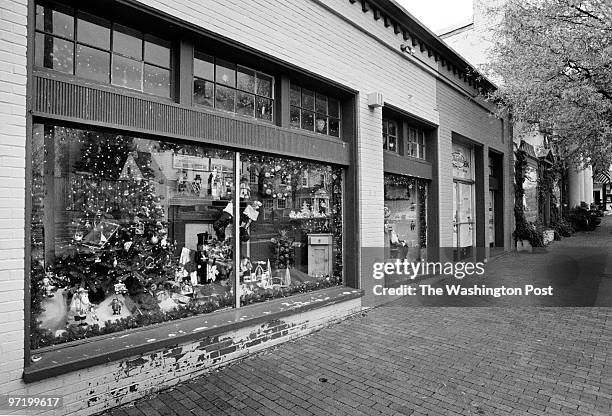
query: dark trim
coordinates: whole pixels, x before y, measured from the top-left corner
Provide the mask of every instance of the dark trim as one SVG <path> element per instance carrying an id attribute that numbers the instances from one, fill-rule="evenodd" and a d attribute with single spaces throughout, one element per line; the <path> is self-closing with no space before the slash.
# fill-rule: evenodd
<path id="1" fill-rule="evenodd" d="M 291 297 L 290 301 L 301 306 L 286 308 L 287 298 L 274 299 L 270 301 L 193 317 L 137 329 L 110 334 L 90 339 L 82 340 L 38 350 L 35 353 L 43 358 L 24 370 L 23 379 L 25 384 L 96 366 L 147 353 L 209 338 L 247 327 L 261 324 L 362 297 L 364 292 L 357 290 L 348 290 L 344 287 L 334 287 Z M 208 321 L 206 329 L 199 329 L 204 325 L 203 320 Z M 152 338 L 156 341 L 149 342 Z"/>
<path id="2" fill-rule="evenodd" d="M 432 167 L 432 178 L 428 194 L 427 221 L 427 255 L 429 261 L 436 261 L 441 260 L 440 245 L 440 225 L 439 180 L 440 163 L 438 159 L 439 135 L 439 131 L 436 127 L 428 137 L 426 144 L 426 151 L 428 156 L 433 155 L 431 159 Z"/>
<path id="3" fill-rule="evenodd" d="M 287 128 L 291 127 L 290 126 L 290 78 L 284 75 L 282 75 L 277 83 L 281 86 L 277 90 L 278 92 L 276 102 L 276 107 L 275 109 L 279 126 Z"/>
<path id="4" fill-rule="evenodd" d="M 181 40 L 179 44 L 178 52 L 179 58 L 178 57 L 179 64 L 177 69 L 175 66 L 175 72 L 179 75 L 176 76 L 178 88 L 178 102 L 183 105 L 188 106 L 193 105 L 193 70 L 194 50 L 194 46 L 190 41 Z"/>
<path id="5" fill-rule="evenodd" d="M 384 172 L 389 173 L 415 177 L 430 180 L 433 178 L 433 172 L 432 163 L 421 159 L 410 157 L 404 157 L 400 155 L 386 151 L 383 152 L 384 164 Z"/>
<path id="6" fill-rule="evenodd" d="M 33 1 L 29 1 L 27 13 L 27 32 L 28 46 L 26 52 L 26 69 L 27 73 L 26 88 L 26 112 L 25 163 L 25 190 L 24 195 L 25 201 L 24 218 L 25 222 L 24 241 L 24 356 L 24 368 L 28 368 L 31 362 L 30 341 L 31 297 L 30 279 L 31 277 L 31 241 L 32 197 L 31 193 L 32 169 L 32 146 L 33 124 L 32 116 L 33 84 L 34 48 L 32 48 L 35 30 L 35 5 Z"/>
<path id="7" fill-rule="evenodd" d="M 122 130 L 156 136 L 162 136 L 238 149 L 262 152 L 347 166 L 350 162 L 350 144 L 337 138 L 296 129 L 279 127 L 273 124 L 214 110 L 197 109 L 170 102 L 161 102 L 143 94 L 132 93 L 128 95 L 111 87 L 92 85 L 74 80 L 52 77 L 44 73 L 34 73 L 35 90 L 33 105 L 33 114 L 42 118 Z"/>
<path id="8" fill-rule="evenodd" d="M 485 189 L 485 168 L 488 164 L 488 152 L 484 152 L 483 145 L 475 145 L 473 148 L 474 159 L 475 195 L 474 199 L 476 236 L 475 242 L 476 250 L 476 260 L 481 261 L 487 256 L 484 248 L 489 246 L 486 236 L 486 230 L 488 227 L 488 211 L 486 201 L 489 189 Z"/>
<path id="9" fill-rule="evenodd" d="M 352 105 L 343 111 L 344 126 L 349 126 L 354 133 L 350 137 L 355 137 L 350 147 L 350 163 L 345 172 L 344 207 L 343 251 L 344 261 L 343 278 L 346 285 L 353 288 L 363 288 L 360 277 L 361 253 L 359 228 L 360 209 L 359 198 L 360 193 L 359 182 L 360 167 L 359 160 L 359 154 L 357 144 L 359 137 L 358 121 L 359 111 L 355 103 L 359 101 L 359 96 L 350 101 Z"/>

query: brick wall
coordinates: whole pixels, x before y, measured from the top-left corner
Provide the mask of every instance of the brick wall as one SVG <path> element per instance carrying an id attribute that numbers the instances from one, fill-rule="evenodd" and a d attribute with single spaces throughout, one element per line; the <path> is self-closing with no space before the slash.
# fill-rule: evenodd
<path id="1" fill-rule="evenodd" d="M 266 348 L 300 337 L 343 319 L 361 310 L 361 302 L 359 298 L 293 315 L 279 320 L 272 320 L 260 325 L 249 326 L 216 336 L 204 338 L 198 341 L 151 352 L 103 365 L 96 366 L 58 376 L 51 379 L 28 384 L 14 385 L 20 394 L 34 394 L 57 395 L 63 397 L 63 408 L 55 412 L 49 411 L 31 412 L 27 414 L 48 415 L 88 415 L 132 401 L 145 395 L 187 380 Z"/>
<path id="2" fill-rule="evenodd" d="M 0 323 L 0 332 L 2 339 L 0 346 L 0 394 L 9 391 L 21 377 L 24 353 L 24 258 L 25 160 L 26 114 L 26 41 L 27 0 L 5 0 L 0 3 L 0 194 L 0 315 L 2 319 Z"/>

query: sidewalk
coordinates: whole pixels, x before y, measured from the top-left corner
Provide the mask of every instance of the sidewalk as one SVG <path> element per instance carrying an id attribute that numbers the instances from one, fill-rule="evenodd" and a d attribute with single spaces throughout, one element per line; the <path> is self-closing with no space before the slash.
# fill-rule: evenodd
<path id="1" fill-rule="evenodd" d="M 293 342 L 287 343 L 205 376 L 182 384 L 172 389 L 106 413 L 114 416 L 137 415 L 433 415 L 577 415 L 610 416 L 612 411 L 612 309 L 607 307 L 573 307 L 555 308 L 538 306 L 472 307 L 439 307 L 409 306 L 405 298 L 386 306 L 377 308 Z M 584 284 L 589 274 L 599 289 L 593 303 L 611 305 L 609 296 L 612 291 L 610 257 L 606 254 L 612 246 L 612 218 L 606 217 L 598 230 L 555 242 L 545 253 L 506 255 L 492 261 L 488 267 L 498 279 L 520 279 L 520 271 L 557 270 L 552 262 L 581 246 L 592 248 L 589 260 L 598 264 L 594 267 L 579 270 L 580 277 L 565 285 Z"/>

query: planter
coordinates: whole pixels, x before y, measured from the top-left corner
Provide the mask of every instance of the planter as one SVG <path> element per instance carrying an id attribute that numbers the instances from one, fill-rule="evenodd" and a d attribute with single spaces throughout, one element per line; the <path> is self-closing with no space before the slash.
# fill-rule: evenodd
<path id="1" fill-rule="evenodd" d="M 527 240 L 518 240 L 516 243 L 516 247 L 518 252 L 527 252 L 532 253 L 533 249 L 529 241 Z"/>

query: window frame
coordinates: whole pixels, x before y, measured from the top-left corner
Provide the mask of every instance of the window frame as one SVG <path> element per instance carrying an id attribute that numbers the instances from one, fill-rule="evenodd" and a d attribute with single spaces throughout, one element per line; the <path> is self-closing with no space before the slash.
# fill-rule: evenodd
<path id="1" fill-rule="evenodd" d="M 288 91 L 289 107 L 288 105 L 289 117 L 289 127 L 306 131 L 330 137 L 342 138 L 342 100 L 331 95 L 322 93 L 320 89 L 311 88 L 307 88 L 299 84 L 290 81 Z M 311 130 L 303 127 L 304 112 L 312 113 L 313 117 L 313 129 Z M 318 131 L 316 125 L 318 115 L 326 117 L 326 133 Z M 313 99 L 313 108 L 304 107 L 304 90 L 311 92 Z M 326 103 L 326 114 L 317 111 L 317 99 L 320 97 L 325 97 Z M 294 87 L 300 90 L 300 101 L 299 105 L 292 104 L 291 99 L 292 91 Z M 329 109 L 329 103 L 330 99 L 336 101 L 338 106 L 338 116 L 331 115 Z M 338 124 L 338 136 L 330 134 L 330 120 L 335 120 Z M 299 112 L 299 126 L 292 123 L 291 118 L 291 113 L 294 108 Z"/>
<path id="2" fill-rule="evenodd" d="M 277 116 L 275 106 L 277 101 L 275 98 L 276 80 L 275 76 L 244 65 L 239 64 L 199 50 L 195 49 L 192 61 L 192 83 L 194 86 L 192 94 L 194 107 L 212 109 L 216 111 L 220 111 L 238 116 L 262 121 L 262 122 L 274 124 Z M 213 84 L 212 90 L 213 94 L 211 98 L 212 106 L 195 102 L 195 85 L 196 81 L 202 81 Z M 216 106 L 217 90 L 218 85 L 219 86 L 233 90 L 234 94 L 234 111 L 230 111 Z M 233 85 L 225 85 L 217 82 L 217 62 L 220 61 L 232 65 L 234 74 L 233 76 L 234 80 Z M 253 105 L 253 116 L 238 113 L 237 108 L 237 98 L 239 93 L 251 94 L 254 98 Z M 204 60 L 197 57 L 204 56 L 211 59 L 213 68 L 212 79 L 207 79 L 200 76 L 196 75 L 196 59 Z M 255 80 L 254 91 L 249 91 L 242 89 L 238 86 L 238 74 L 241 69 L 251 71 Z M 271 115 L 269 120 L 265 118 L 257 116 L 257 102 L 258 98 L 270 101 L 270 107 Z M 271 87 L 269 97 L 258 94 L 258 87 L 259 73 L 270 80 Z"/>
<path id="3" fill-rule="evenodd" d="M 400 141 L 402 137 L 400 130 L 400 123 L 396 120 L 391 118 L 383 117 L 382 120 L 382 128 L 383 146 L 383 150 L 390 152 L 394 154 L 400 154 Z M 396 132 L 394 136 L 389 134 L 389 124 L 395 124 L 395 132 Z M 389 148 L 389 138 L 395 138 L 395 150 Z"/>
<path id="4" fill-rule="evenodd" d="M 49 37 L 71 43 L 72 58 L 71 73 L 45 66 L 44 61 L 44 50 L 42 51 L 43 57 L 43 65 L 38 67 L 35 62 L 35 67 L 65 74 L 87 82 L 92 82 L 133 91 L 154 97 L 171 100 L 174 98 L 176 86 L 174 80 L 176 69 L 174 55 L 175 49 L 172 41 L 148 32 L 118 22 L 77 7 L 70 6 L 60 3 L 42 1 L 35 3 L 35 9 L 40 7 L 68 15 L 72 18 L 72 39 L 46 30 L 37 28 L 35 21 L 34 35 L 43 35 L 43 40 Z M 77 71 L 78 66 L 77 53 L 79 46 L 108 54 L 108 65 L 107 80 L 103 81 L 84 76 L 78 76 Z M 108 24 L 109 36 L 109 49 L 105 49 L 78 39 L 78 20 L 88 20 L 83 18 L 84 15 Z M 116 56 L 131 60 L 139 64 L 141 72 L 140 89 L 113 83 L 113 68 Z M 114 51 L 115 31 L 115 26 L 122 26 L 132 31 L 140 33 L 141 51 L 141 59 L 136 59 L 130 56 Z M 163 70 L 168 72 L 168 94 L 161 95 L 145 90 L 145 74 L 147 65 Z M 161 66 L 157 63 L 147 61 L 145 54 L 147 37 L 166 43 L 169 50 L 169 56 L 168 67 Z M 37 56 L 40 52 L 35 50 L 34 55 Z M 36 50 L 36 41 L 33 46 Z M 37 15 L 35 11 L 35 20 Z"/>

